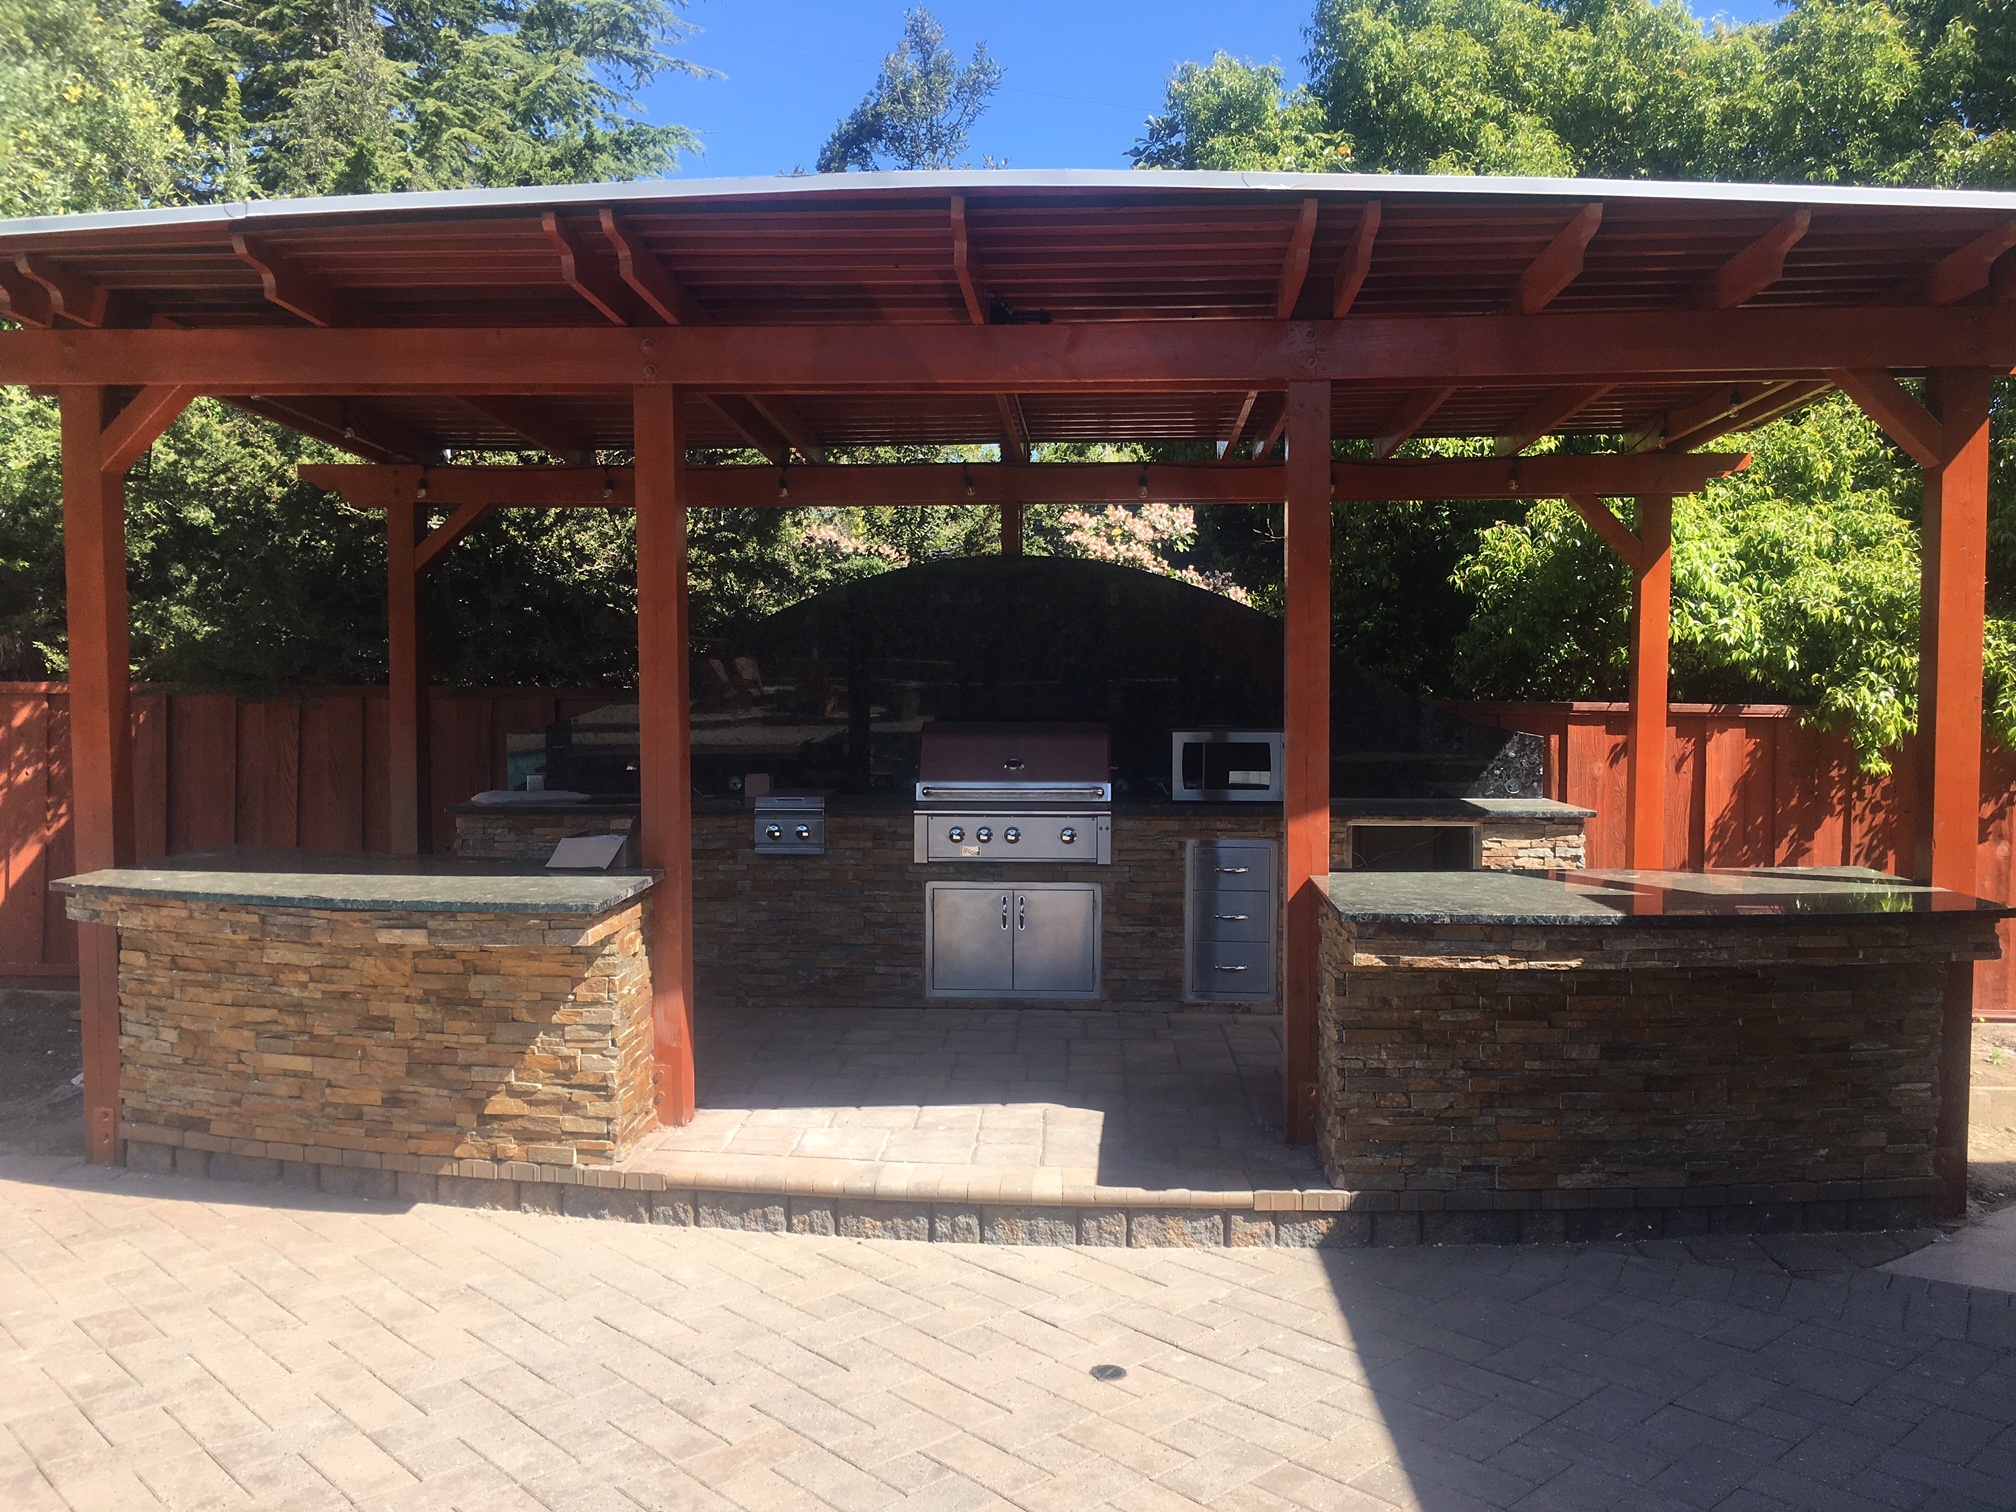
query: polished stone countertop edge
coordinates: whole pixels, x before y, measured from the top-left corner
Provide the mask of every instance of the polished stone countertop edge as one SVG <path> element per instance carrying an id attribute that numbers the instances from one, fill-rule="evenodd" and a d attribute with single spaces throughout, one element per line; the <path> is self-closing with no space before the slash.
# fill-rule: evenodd
<path id="1" fill-rule="evenodd" d="M 58 893 L 93 900 L 130 897 L 254 907 L 276 907 L 345 912 L 594 916 L 611 912 L 649 891 L 663 873 L 569 874 L 506 876 L 396 878 L 416 885 L 374 896 L 362 890 L 331 887 L 341 874 L 272 874 L 262 883 L 246 873 L 161 871 L 133 868 L 86 873 L 49 884 Z M 600 890 L 582 887 L 589 880 L 607 883 Z"/>
<path id="2" fill-rule="evenodd" d="M 1339 799 L 1333 800 L 1332 820 L 1410 820 L 1464 822 L 1484 820 L 1587 820 L 1595 817 L 1595 810 L 1547 799 Z M 1110 806 L 1117 817 L 1170 820 L 1198 816 L 1280 819 L 1284 809 L 1280 802 L 1218 802 L 1196 803 L 1122 797 Z M 445 807 L 452 816 L 511 816 L 545 818 L 567 815 L 636 815 L 641 809 L 636 800 L 594 799 L 578 803 L 506 804 L 462 803 Z M 909 815 L 920 806 L 908 795 L 833 795 L 826 803 L 828 816 Z M 755 815 L 754 806 L 738 799 L 709 796 L 693 800 L 695 816 Z"/>

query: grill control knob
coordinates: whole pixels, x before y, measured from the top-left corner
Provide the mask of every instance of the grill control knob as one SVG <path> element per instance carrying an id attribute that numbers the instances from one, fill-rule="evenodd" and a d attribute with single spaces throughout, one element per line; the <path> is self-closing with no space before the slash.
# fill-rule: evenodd
<path id="1" fill-rule="evenodd" d="M 809 841 L 811 837 L 810 825 L 800 824 L 795 827 L 794 833 L 797 839 L 802 842 Z"/>
<path id="2" fill-rule="evenodd" d="M 765 837 L 771 841 L 782 840 L 782 826 L 773 823 L 767 825 L 765 829 Z"/>
<path id="3" fill-rule="evenodd" d="M 989 842 L 993 837 L 991 828 L 985 826 L 980 826 L 975 833 L 977 840 L 983 843 Z"/>
<path id="4" fill-rule="evenodd" d="M 1061 842 L 1068 845 L 1075 843 L 1077 836 L 1076 828 L 1066 827 L 1061 830 L 1060 837 Z"/>
<path id="5" fill-rule="evenodd" d="M 1019 842 L 1020 836 L 1019 828 L 1011 826 L 1004 831 L 1003 838 L 1006 842 L 1011 844 Z"/>
<path id="6" fill-rule="evenodd" d="M 954 843 L 960 843 L 965 839 L 965 832 L 963 827 L 955 825 L 948 830 L 948 838 Z"/>

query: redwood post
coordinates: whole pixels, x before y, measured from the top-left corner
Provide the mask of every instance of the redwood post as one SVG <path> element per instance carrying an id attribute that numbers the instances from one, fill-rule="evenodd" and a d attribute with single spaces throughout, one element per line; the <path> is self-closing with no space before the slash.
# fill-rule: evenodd
<path id="1" fill-rule="evenodd" d="M 1919 714 L 1921 785 L 1916 853 L 1916 874 L 1933 885 L 1972 895 L 1977 892 L 1982 734 L 1983 637 L 1989 460 L 1990 374 L 1982 370 L 1933 371 L 1927 383 L 1926 405 L 1941 421 L 1940 465 L 1925 470 L 1921 571 Z M 1942 1021 L 1939 1118 L 1935 1139 L 1936 1213 L 1945 1219 L 1965 1216 L 1974 968 L 1971 962 L 1956 962 L 1947 970 Z"/>
<path id="2" fill-rule="evenodd" d="M 129 630 L 123 470 L 106 471 L 105 391 L 98 387 L 65 387 L 60 392 L 73 825 L 76 870 L 81 873 L 130 864 L 133 858 L 134 814 L 131 755 Z M 96 1164 L 122 1161 L 117 929 L 109 925 L 80 924 L 77 929 L 87 1158 Z"/>
<path id="3" fill-rule="evenodd" d="M 645 937 L 652 978 L 657 1117 L 662 1125 L 690 1123 L 696 1106 L 693 1051 L 692 832 L 687 551 L 687 502 L 684 491 L 685 449 L 675 389 L 658 384 L 633 390 L 639 656 L 638 660 L 640 831 L 642 865 L 664 872 L 650 895 Z"/>
<path id="4" fill-rule="evenodd" d="M 1633 569 L 1627 756 L 1627 852 L 1630 867 L 1651 870 L 1663 868 L 1668 754 L 1672 498 L 1653 494 L 1638 498 L 1640 559 Z"/>
<path id="5" fill-rule="evenodd" d="M 1331 388 L 1328 382 L 1294 382 L 1288 385 L 1285 474 L 1285 646 L 1284 803 L 1286 930 L 1283 982 L 1284 1119 L 1289 1143 L 1313 1143 L 1318 1119 L 1318 1030 L 1320 903 L 1317 880 L 1330 872 L 1331 500 Z"/>
<path id="6" fill-rule="evenodd" d="M 1019 501 L 1000 505 L 1001 550 L 1002 556 L 1017 557 L 1023 555 L 1023 506 Z"/>
<path id="7" fill-rule="evenodd" d="M 390 835 L 393 854 L 424 855 L 431 849 L 430 724 L 424 630 L 419 602 L 420 578 L 415 551 L 425 516 L 417 501 L 411 497 L 395 500 L 387 510 L 388 728 Z"/>

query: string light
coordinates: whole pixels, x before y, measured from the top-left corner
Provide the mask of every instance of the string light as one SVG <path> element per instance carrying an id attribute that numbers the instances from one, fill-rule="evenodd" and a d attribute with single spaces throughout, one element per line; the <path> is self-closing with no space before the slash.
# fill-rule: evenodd
<path id="1" fill-rule="evenodd" d="M 975 496 L 975 485 L 969 469 L 962 461 L 962 474 L 966 497 L 970 499 Z"/>
<path id="2" fill-rule="evenodd" d="M 780 470 L 778 485 L 778 498 L 783 499 L 788 499 L 788 482 L 789 464 L 788 459 Z"/>
<path id="3" fill-rule="evenodd" d="M 1149 483 L 1147 470 L 1144 464 L 1139 474 L 1137 486 L 1137 493 L 1138 497 L 1145 500 L 1148 496 L 1149 490 Z"/>

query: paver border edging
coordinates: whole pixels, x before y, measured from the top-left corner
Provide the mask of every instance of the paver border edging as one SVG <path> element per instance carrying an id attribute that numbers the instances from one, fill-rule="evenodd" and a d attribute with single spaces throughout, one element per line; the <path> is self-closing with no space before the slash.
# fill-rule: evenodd
<path id="1" fill-rule="evenodd" d="M 705 1228 L 933 1242 L 1141 1247 L 1388 1247 L 1421 1244 L 1515 1244 L 1678 1238 L 1717 1234 L 1867 1231 L 1927 1227 L 1932 1223 L 1929 1182 L 1902 1181 L 1714 1189 L 1684 1193 L 1655 1189 L 1561 1193 L 1257 1192 L 1242 1204 L 1224 1206 L 898 1200 L 679 1186 L 658 1173 L 393 1156 L 225 1141 L 187 1134 L 176 1144 L 128 1136 L 125 1163 L 136 1171 L 285 1186 L 343 1196 Z M 1322 1199 L 1322 1207 L 1285 1204 L 1286 1198 Z M 1583 1198 L 1572 1206 L 1549 1198 Z"/>

